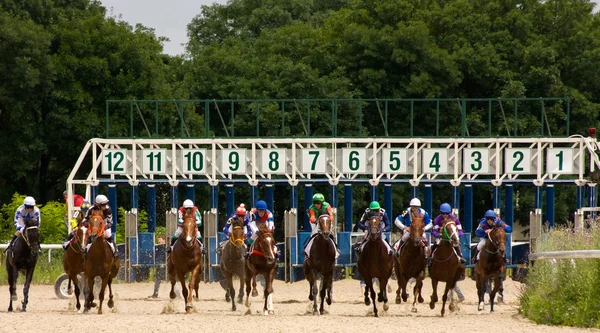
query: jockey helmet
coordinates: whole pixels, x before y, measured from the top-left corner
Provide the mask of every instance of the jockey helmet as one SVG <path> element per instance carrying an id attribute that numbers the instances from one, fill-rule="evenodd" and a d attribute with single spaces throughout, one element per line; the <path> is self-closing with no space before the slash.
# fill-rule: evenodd
<path id="1" fill-rule="evenodd" d="M 417 198 L 413 198 L 410 202 L 410 204 L 408 205 L 416 207 L 421 207 L 421 201 Z"/>
<path id="2" fill-rule="evenodd" d="M 379 210 L 381 208 L 379 202 L 377 201 L 372 201 L 369 206 L 370 210 Z"/>
<path id="3" fill-rule="evenodd" d="M 496 218 L 496 213 L 492 210 L 487 210 L 485 213 L 484 217 L 487 218 Z"/>
<path id="4" fill-rule="evenodd" d="M 87 213 L 87 212 L 91 206 L 90 202 L 86 201 L 85 201 L 81 204 L 80 208 L 82 213 Z"/>
<path id="5" fill-rule="evenodd" d="M 451 206 L 447 203 L 442 203 L 440 207 L 440 212 L 444 214 L 448 214 L 451 213 Z"/>
<path id="6" fill-rule="evenodd" d="M 324 197 L 321 193 L 317 193 L 313 195 L 312 199 L 313 203 L 318 202 L 322 202 L 320 203 L 324 202 Z"/>
<path id="7" fill-rule="evenodd" d="M 188 199 L 186 199 L 183 203 L 183 207 L 186 208 L 193 208 L 194 206 L 194 204 L 192 200 Z"/>
<path id="8" fill-rule="evenodd" d="M 109 202 L 108 198 L 104 195 L 101 194 L 97 196 L 95 202 L 97 203 L 95 204 L 102 205 L 107 204 Z"/>
<path id="9" fill-rule="evenodd" d="M 247 211 L 244 204 L 241 204 L 236 210 L 235 212 L 237 216 L 244 216 L 246 215 Z"/>
<path id="10" fill-rule="evenodd" d="M 28 196 L 24 199 L 24 205 L 27 206 L 35 206 L 36 204 L 34 197 Z"/>
<path id="11" fill-rule="evenodd" d="M 261 200 L 259 200 L 256 204 L 256 209 L 259 210 L 265 210 L 267 209 L 267 205 L 265 201 Z"/>
<path id="12" fill-rule="evenodd" d="M 64 191 L 63 194 L 63 196 L 67 196 L 68 192 L 66 191 Z"/>

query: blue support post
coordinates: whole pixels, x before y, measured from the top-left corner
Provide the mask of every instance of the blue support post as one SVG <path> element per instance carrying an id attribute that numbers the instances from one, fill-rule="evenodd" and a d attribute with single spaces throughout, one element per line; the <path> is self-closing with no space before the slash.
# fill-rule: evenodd
<path id="1" fill-rule="evenodd" d="M 197 207 L 198 205 L 195 199 L 195 188 L 193 184 L 188 184 L 186 187 L 186 199 L 192 200 Z"/>
<path id="2" fill-rule="evenodd" d="M 304 191 L 304 209 L 306 213 L 312 204 L 313 189 L 312 184 L 305 184 Z M 305 232 L 306 231 L 311 231 L 312 229 L 310 224 L 309 215 L 305 213 L 304 215 L 304 223 L 303 223 Z"/>
<path id="3" fill-rule="evenodd" d="M 576 193 L 576 208 L 578 209 L 584 207 L 585 203 L 585 185 L 581 185 L 583 186 L 577 186 Z"/>
<path id="4" fill-rule="evenodd" d="M 555 213 L 555 196 L 554 185 L 550 184 L 546 185 L 546 221 L 548 221 L 550 227 L 554 227 Z"/>
<path id="5" fill-rule="evenodd" d="M 298 208 L 298 186 L 290 186 L 290 208 Z"/>
<path id="6" fill-rule="evenodd" d="M 452 195 L 451 202 L 451 206 L 454 210 L 454 208 L 458 210 L 460 209 L 460 187 L 458 186 L 452 186 L 451 195 Z"/>
<path id="7" fill-rule="evenodd" d="M 170 193 L 170 204 L 171 208 L 177 209 L 179 208 L 178 199 L 178 186 L 171 186 Z"/>
<path id="8" fill-rule="evenodd" d="M 379 199 L 378 186 L 370 186 L 369 190 L 370 192 L 370 200 L 373 201 L 379 201 Z"/>
<path id="9" fill-rule="evenodd" d="M 226 184 L 225 191 L 226 203 L 226 207 L 225 216 L 229 216 L 233 214 L 235 211 L 236 207 L 235 203 L 234 190 L 234 185 L 232 184 Z M 251 207 L 247 207 L 248 211 Z"/>
<path id="10" fill-rule="evenodd" d="M 330 188 L 330 203 L 333 209 L 338 207 L 338 186 L 336 185 L 331 185 Z"/>
<path id="11" fill-rule="evenodd" d="M 432 198 L 432 188 L 431 184 L 426 184 L 424 190 L 424 198 L 423 209 L 431 215 L 431 217 L 437 216 L 433 213 L 432 209 L 433 207 Z"/>
<path id="12" fill-rule="evenodd" d="M 148 228 L 148 233 L 155 233 L 156 229 L 156 189 L 155 184 L 149 184 L 147 192 L 147 204 L 148 224 L 147 222 Z"/>
<path id="13" fill-rule="evenodd" d="M 253 208 L 256 206 L 256 202 L 260 199 L 259 198 L 258 186 L 251 186 L 250 189 L 250 207 Z"/>
<path id="14" fill-rule="evenodd" d="M 91 197 L 90 200 L 91 204 L 95 204 L 95 199 L 98 194 L 99 194 L 99 190 L 97 185 L 93 186 L 90 186 L 90 193 Z"/>
<path id="15" fill-rule="evenodd" d="M 386 211 L 388 215 L 388 218 L 392 224 L 396 216 L 394 214 L 392 210 L 393 210 L 392 192 L 392 188 L 391 184 L 385 184 L 384 187 L 384 202 L 383 206 Z"/>
<path id="16" fill-rule="evenodd" d="M 500 209 L 501 203 L 501 187 L 499 186 L 493 186 L 493 194 L 492 199 L 493 209 Z"/>
<path id="17" fill-rule="evenodd" d="M 473 188 L 471 184 L 466 184 L 464 190 L 464 212 L 463 216 L 460 220 L 462 221 L 462 226 L 465 233 L 471 233 L 473 229 L 473 223 L 477 223 L 474 218 L 473 213 Z"/>
<path id="18" fill-rule="evenodd" d="M 351 232 L 353 227 L 353 197 L 352 184 L 344 184 L 344 232 Z"/>
<path id="19" fill-rule="evenodd" d="M 589 185 L 588 183 L 588 207 L 594 208 L 597 207 L 597 189 L 596 185 Z M 592 211 L 590 217 L 595 220 L 597 215 L 596 211 Z"/>
<path id="20" fill-rule="evenodd" d="M 111 232 L 115 235 L 116 235 L 117 225 L 118 220 L 117 207 L 118 209 L 117 202 L 117 197 L 116 184 L 110 184 L 108 187 L 108 193 L 109 205 L 112 211 L 114 212 L 112 217 L 113 219 L 112 223 Z M 97 193 L 97 187 L 95 187 L 96 189 L 91 191 Z M 93 195 L 94 200 L 95 199 L 95 195 Z"/>
<path id="21" fill-rule="evenodd" d="M 137 212 L 138 206 L 138 191 L 139 189 L 137 185 L 133 185 L 132 187 L 131 185 L 131 195 L 130 200 L 131 206 L 130 204 L 131 209 L 135 209 Z"/>
<path id="22" fill-rule="evenodd" d="M 505 187 L 505 191 L 504 210 L 502 219 L 506 224 L 511 226 L 512 228 L 514 221 L 514 189 L 513 185 L 509 184 L 508 183 Z"/>
<path id="23" fill-rule="evenodd" d="M 267 204 L 268 209 L 272 212 L 274 211 L 274 188 L 273 184 L 266 184 L 265 189 L 265 200 Z"/>
<path id="24" fill-rule="evenodd" d="M 536 186 L 535 188 L 534 207 L 534 208 L 539 209 L 543 208 L 542 207 L 542 191 L 541 186 Z"/>
<path id="25" fill-rule="evenodd" d="M 210 186 L 210 208 L 213 209 L 211 208 L 217 209 L 218 207 L 218 185 L 213 185 L 215 186 Z M 228 214 L 230 213 L 225 213 Z"/>
<path id="26" fill-rule="evenodd" d="M 411 189 L 411 198 L 409 198 L 409 200 L 413 198 L 418 198 L 419 193 L 419 189 L 418 185 L 416 186 L 412 186 Z"/>

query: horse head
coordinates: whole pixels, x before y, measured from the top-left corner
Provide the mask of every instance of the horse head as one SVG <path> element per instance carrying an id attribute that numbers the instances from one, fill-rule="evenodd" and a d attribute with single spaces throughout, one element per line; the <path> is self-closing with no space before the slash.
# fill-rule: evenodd
<path id="1" fill-rule="evenodd" d="M 255 249 L 263 254 L 268 264 L 273 264 L 275 261 L 275 255 L 274 250 L 276 243 L 274 238 L 271 232 L 261 232 L 257 240 L 255 245 Z"/>
<path id="2" fill-rule="evenodd" d="M 371 240 L 376 240 L 376 239 L 381 237 L 381 231 L 382 233 L 381 226 L 381 218 L 377 216 L 374 216 L 368 219 L 367 225 L 369 238 Z"/>
<path id="3" fill-rule="evenodd" d="M 232 223 L 231 230 L 231 234 L 229 240 L 232 244 L 238 246 L 242 246 L 244 241 L 244 234 L 243 219 L 237 218 L 235 218 Z"/>
<path id="4" fill-rule="evenodd" d="M 190 248 L 195 245 L 196 233 L 196 219 L 193 213 L 190 212 L 185 214 L 182 228 L 182 232 L 179 238 L 184 248 Z"/>
<path id="5" fill-rule="evenodd" d="M 328 214 L 324 214 L 319 217 L 318 222 L 318 233 L 325 238 L 329 238 L 331 234 L 332 230 L 332 221 L 329 216 Z"/>
<path id="6" fill-rule="evenodd" d="M 415 246 L 419 246 L 423 235 L 424 229 L 423 215 L 419 214 L 412 214 L 411 216 L 410 233 L 410 237 L 412 241 L 413 241 Z"/>
<path id="7" fill-rule="evenodd" d="M 73 233 L 74 237 L 73 238 L 73 242 L 79 244 L 79 245 L 81 249 L 85 248 L 85 247 L 87 243 L 87 228 L 83 226 L 80 221 L 74 230 Z"/>
<path id="8" fill-rule="evenodd" d="M 496 250 L 500 252 L 500 255 L 504 256 L 506 249 L 506 233 L 503 227 L 499 226 L 501 227 L 495 226 L 489 234 L 488 236 L 489 242 L 487 243 L 490 243 L 494 246 Z"/>
<path id="9" fill-rule="evenodd" d="M 23 239 L 24 239 L 30 249 L 32 257 L 33 255 L 37 256 L 40 242 L 39 239 L 39 234 L 38 223 L 37 219 L 24 219 L 25 226 L 22 232 Z"/>
<path id="10" fill-rule="evenodd" d="M 442 240 L 450 241 L 451 242 L 453 246 L 457 246 L 460 242 L 459 238 L 458 229 L 456 225 L 456 221 L 448 216 L 446 216 L 443 221 L 442 228 L 440 232 L 442 236 Z"/>
<path id="11" fill-rule="evenodd" d="M 92 240 L 92 242 L 96 240 L 98 237 L 102 237 L 104 233 L 105 229 L 105 226 L 103 216 L 93 214 L 89 219 L 89 228 L 87 229 L 88 235 Z"/>

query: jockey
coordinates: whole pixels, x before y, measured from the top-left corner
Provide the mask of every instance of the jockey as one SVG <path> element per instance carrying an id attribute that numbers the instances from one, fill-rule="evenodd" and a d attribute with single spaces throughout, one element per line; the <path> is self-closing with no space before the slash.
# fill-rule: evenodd
<path id="1" fill-rule="evenodd" d="M 181 206 L 178 211 L 178 215 L 177 228 L 175 232 L 172 236 L 170 246 L 167 250 L 167 253 L 171 253 L 174 245 L 177 240 L 183 231 L 184 216 L 188 213 L 193 213 L 195 217 L 196 222 L 196 226 L 195 230 L 196 234 L 196 238 L 200 246 L 202 253 L 204 254 L 206 253 L 203 245 L 201 241 L 202 236 L 199 229 L 202 224 L 202 218 L 199 210 L 194 204 L 192 200 L 186 199 Z"/>
<path id="2" fill-rule="evenodd" d="M 378 201 L 374 201 L 370 203 L 369 208 L 366 208 L 361 218 L 357 223 L 354 229 L 359 229 L 365 231 L 365 232 L 361 240 L 357 242 L 354 246 L 358 256 L 366 243 L 368 233 L 367 232 L 368 227 L 364 224 L 372 217 L 380 217 L 383 224 L 383 231 L 387 232 L 391 231 L 391 227 L 388 216 L 385 209 L 381 208 Z M 393 251 L 387 241 L 387 239 L 383 233 L 382 238 L 387 249 L 389 254 L 392 255 Z"/>
<path id="3" fill-rule="evenodd" d="M 34 198 L 28 195 L 24 200 L 23 205 L 19 206 L 16 210 L 14 220 L 14 224 L 16 231 L 7 248 L 5 251 L 12 248 L 14 242 L 21 234 L 22 230 L 25 226 L 24 219 L 36 220 L 39 228 L 41 220 L 40 211 L 38 207 L 36 207 L 36 203 Z"/>
<path id="4" fill-rule="evenodd" d="M 480 240 L 477 246 L 477 253 L 476 260 L 479 260 L 479 254 L 484 248 L 488 239 L 488 235 L 494 227 L 503 227 L 505 232 L 508 233 L 512 232 L 511 226 L 505 224 L 496 214 L 493 210 L 487 210 L 484 215 L 484 217 L 479 221 L 479 225 L 475 232 L 478 237 L 479 235 Z M 508 259 L 504 255 L 504 262 L 507 263 Z"/>
<path id="5" fill-rule="evenodd" d="M 309 218 L 311 225 L 311 236 L 308 241 L 303 251 L 304 255 L 309 258 L 310 250 L 314 238 L 318 233 L 318 223 L 317 219 L 322 215 L 328 215 L 331 221 L 334 222 L 333 216 L 333 212 L 330 204 L 324 201 L 324 196 L 320 193 L 315 193 L 312 198 L 313 203 L 308 210 Z M 336 259 L 341 252 L 336 244 L 332 234 L 330 234 L 330 238 L 335 247 L 336 251 Z"/>
<path id="6" fill-rule="evenodd" d="M 112 210 L 108 204 L 109 202 L 108 198 L 104 195 L 101 194 L 96 197 L 95 201 L 95 205 L 89 208 L 82 222 L 83 226 L 87 228 L 89 227 L 89 220 L 92 215 L 91 215 L 94 210 L 101 210 L 103 214 L 103 218 L 105 226 L 104 238 L 111 248 L 115 257 L 117 257 L 118 253 L 117 248 L 115 244 L 111 229 L 112 225 Z M 92 244 L 92 243 L 88 243 L 85 250 L 84 257 Z"/>
<path id="7" fill-rule="evenodd" d="M 403 235 L 400 241 L 396 255 L 399 256 L 401 246 L 407 241 L 410 236 L 410 231 L 411 215 L 416 214 L 422 216 L 425 227 L 424 226 L 424 231 L 430 230 L 433 226 L 431 219 L 429 215 L 425 210 L 421 208 L 421 203 L 418 198 L 414 198 L 409 202 L 410 207 L 403 211 L 394 221 L 395 225 L 403 231 Z M 425 254 L 425 258 L 428 258 L 429 254 L 427 250 L 428 247 L 426 244 L 428 244 L 427 238 L 424 232 L 422 236 L 422 241 L 426 249 L 424 252 Z"/>
<path id="8" fill-rule="evenodd" d="M 74 194 L 73 197 L 74 207 L 81 207 L 81 206 L 85 201 L 84 197 L 78 194 Z M 65 191 L 64 190 L 63 195 L 65 202 L 68 202 L 67 191 Z"/>
<path id="9" fill-rule="evenodd" d="M 245 236 L 249 245 L 254 241 L 250 238 L 251 234 L 251 230 L 249 226 L 250 220 L 246 209 L 244 204 L 240 204 L 233 215 L 228 219 L 223 229 L 223 232 L 228 239 L 230 238 L 231 234 L 231 227 L 236 219 L 243 223 L 243 228 Z M 228 240 L 220 242 L 219 246 L 216 251 L 217 254 L 221 255 L 224 246 Z"/>
<path id="10" fill-rule="evenodd" d="M 67 241 L 62 244 L 63 248 L 66 250 L 70 242 L 74 235 L 74 231 L 77 226 L 77 218 L 80 214 L 87 215 L 87 213 L 91 205 L 88 201 L 84 201 L 81 205 L 80 207 L 80 211 L 75 212 L 73 217 L 70 221 L 71 225 L 71 229 L 72 229 L 67 238 Z"/>
<path id="11" fill-rule="evenodd" d="M 267 209 L 267 205 L 265 201 L 259 200 L 256 204 L 256 209 L 253 209 L 250 213 L 250 223 L 247 225 L 250 227 L 251 237 L 247 242 L 252 245 L 258 237 L 259 227 L 261 225 L 265 225 L 272 232 L 274 232 L 274 220 L 272 212 Z M 249 246 L 248 251 L 245 256 L 249 259 L 253 246 Z M 278 249 L 273 249 L 276 251 Z"/>
<path id="12" fill-rule="evenodd" d="M 451 206 L 447 203 L 443 203 L 440 207 L 440 214 L 434 219 L 433 224 L 433 228 L 432 235 L 437 239 L 432 246 L 432 254 L 439 244 L 441 237 L 440 230 L 442 227 L 445 219 L 450 219 L 448 220 L 454 221 L 458 231 L 459 238 L 463 235 L 463 231 L 459 219 L 455 215 L 451 214 Z M 461 248 L 459 243 L 454 248 L 458 256 L 461 263 L 466 263 L 465 259 L 463 258 Z"/>

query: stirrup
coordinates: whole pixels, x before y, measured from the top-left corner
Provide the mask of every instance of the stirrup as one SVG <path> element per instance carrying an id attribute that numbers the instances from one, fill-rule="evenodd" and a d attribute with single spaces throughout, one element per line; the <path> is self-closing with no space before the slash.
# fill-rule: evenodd
<path id="1" fill-rule="evenodd" d="M 166 253 L 171 253 L 173 248 L 172 246 L 169 246 L 167 250 L 166 249 Z"/>

